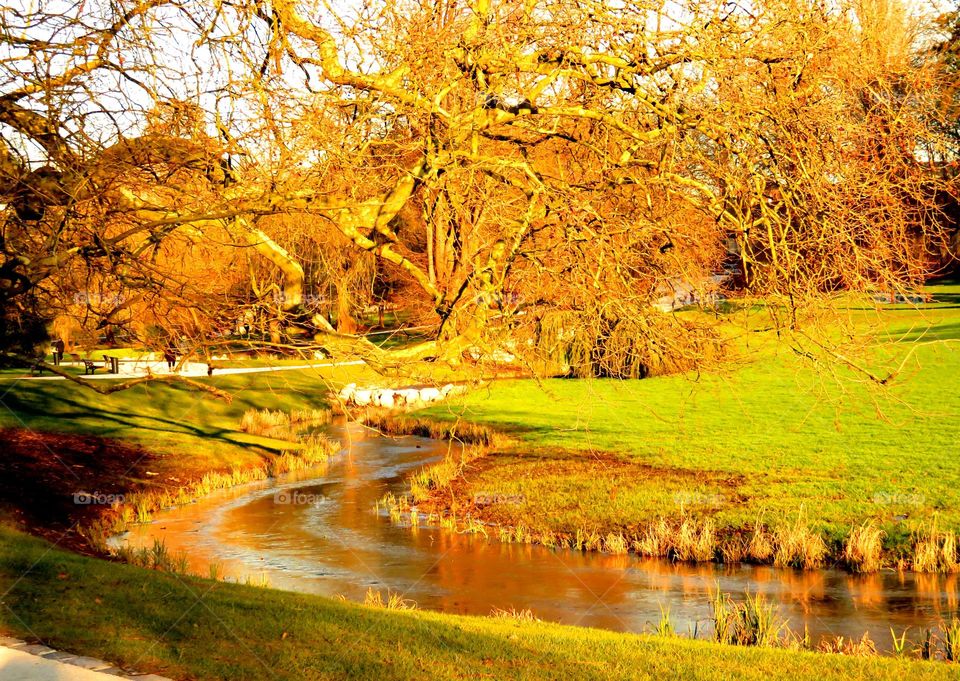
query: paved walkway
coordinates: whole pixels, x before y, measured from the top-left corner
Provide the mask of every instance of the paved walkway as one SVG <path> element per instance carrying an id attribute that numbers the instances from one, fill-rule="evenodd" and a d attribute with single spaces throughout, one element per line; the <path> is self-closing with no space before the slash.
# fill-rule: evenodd
<path id="1" fill-rule="evenodd" d="M 41 645 L 29 644 L 19 640 L 5 637 L 0 640 L 0 681 L 104 681 L 108 679 L 131 678 L 143 681 L 171 681 L 166 677 L 150 674 L 139 674 L 127 673 L 101 660 L 57 651 Z"/>
<path id="2" fill-rule="evenodd" d="M 360 365 L 364 364 L 363 360 L 354 360 L 341 362 L 316 362 L 311 364 L 250 367 L 215 368 L 213 375 L 217 376 L 233 374 L 242 374 L 350 366 Z M 146 376 L 149 370 L 153 375 L 166 375 L 171 373 L 164 362 L 137 363 L 137 367 L 127 367 L 121 362 L 121 372 L 117 374 L 100 373 L 81 377 L 85 379 L 97 380 L 131 378 Z M 207 376 L 208 365 L 204 363 L 187 363 L 176 373 L 181 376 L 193 378 Z M 68 380 L 62 376 L 50 375 L 43 376 L 3 377 L 12 380 L 36 380 L 45 381 Z"/>

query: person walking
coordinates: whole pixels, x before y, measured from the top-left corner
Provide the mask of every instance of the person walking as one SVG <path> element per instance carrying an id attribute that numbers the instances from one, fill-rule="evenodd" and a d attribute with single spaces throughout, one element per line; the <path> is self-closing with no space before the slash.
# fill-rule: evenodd
<path id="1" fill-rule="evenodd" d="M 169 371 L 173 372 L 175 367 L 177 358 L 176 349 L 172 340 L 171 340 L 164 349 L 164 359 L 166 362 Z"/>
<path id="2" fill-rule="evenodd" d="M 54 364 L 58 366 L 60 365 L 63 359 L 65 350 L 65 344 L 62 338 L 58 338 L 53 345 L 53 354 Z"/>

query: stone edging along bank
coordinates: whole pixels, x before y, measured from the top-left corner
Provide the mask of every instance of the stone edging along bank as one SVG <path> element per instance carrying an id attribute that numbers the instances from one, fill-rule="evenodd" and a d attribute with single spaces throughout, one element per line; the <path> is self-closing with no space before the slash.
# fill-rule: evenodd
<path id="1" fill-rule="evenodd" d="M 90 674 L 82 674 L 80 670 L 95 672 L 104 677 L 130 678 L 142 681 L 173 681 L 169 678 L 155 674 L 143 674 L 126 671 L 100 659 L 59 651 L 40 644 L 29 644 L 25 641 L 12 637 L 0 636 L 0 650 L 4 648 L 31 655 L 56 664 L 56 667 L 44 664 L 42 668 L 29 669 L 36 679 L 53 679 L 89 678 Z M 76 673 L 69 666 L 76 667 Z"/>

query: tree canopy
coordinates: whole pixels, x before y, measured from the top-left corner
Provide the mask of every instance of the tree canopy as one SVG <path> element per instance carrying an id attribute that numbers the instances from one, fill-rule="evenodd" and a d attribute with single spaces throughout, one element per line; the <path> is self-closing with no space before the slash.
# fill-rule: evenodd
<path id="1" fill-rule="evenodd" d="M 0 285 L 6 338 L 38 319 L 66 313 L 91 328 L 127 330 L 143 342 L 185 332 L 207 348 L 247 321 L 262 343 L 314 345 L 363 357 L 375 365 L 426 357 L 457 361 L 465 351 L 563 357 L 574 373 L 628 376 L 690 368 L 716 353 L 710 325 L 664 313 L 654 302 L 680 288 L 701 302 L 722 288 L 769 302 L 783 326 L 801 325 L 804 306 L 843 291 L 909 291 L 952 258 L 956 188 L 948 111 L 942 104 L 951 72 L 929 47 L 925 26 L 894 0 L 624 3 L 583 0 L 384 0 L 344 6 L 315 1 L 56 0 L 38 2 L 34 12 L 0 8 L 0 197 L 4 207 Z M 352 335 L 351 303 L 376 291 L 400 299 L 434 330 L 428 343 L 386 352 Z"/>

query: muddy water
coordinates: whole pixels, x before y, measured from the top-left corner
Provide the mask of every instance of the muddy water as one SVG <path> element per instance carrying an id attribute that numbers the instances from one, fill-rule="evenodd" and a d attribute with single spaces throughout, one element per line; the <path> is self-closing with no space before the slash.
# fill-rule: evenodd
<path id="1" fill-rule="evenodd" d="M 119 542 L 149 547 L 160 538 L 172 552 L 186 551 L 194 571 L 206 574 L 212 562 L 229 578 L 267 583 L 277 588 L 362 600 L 368 588 L 397 591 L 425 608 L 447 612 L 486 615 L 494 608 L 529 608 L 543 620 L 637 632 L 653 627 L 667 608 L 677 631 L 709 633 L 710 592 L 718 588 L 735 595 L 762 592 L 777 604 L 795 632 L 807 630 L 813 638 L 841 635 L 858 638 L 868 631 L 881 648 L 889 647 L 891 626 L 899 632 L 908 627 L 916 640 L 921 631 L 958 612 L 958 576 L 886 573 L 858 576 L 835 570 L 797 571 L 765 567 L 674 564 L 668 561 L 550 549 L 538 546 L 505 544 L 476 535 L 460 535 L 435 528 L 398 527 L 372 509 L 386 491 L 403 492 L 405 475 L 446 453 L 446 444 L 414 437 L 380 438 L 355 427 L 333 426 L 333 434 L 350 447 L 332 460 L 321 479 L 271 481 L 217 494 L 182 508 L 166 512 L 122 537 Z"/>

